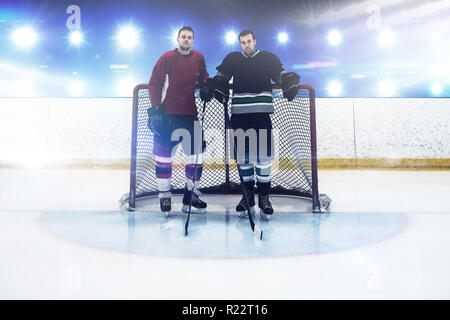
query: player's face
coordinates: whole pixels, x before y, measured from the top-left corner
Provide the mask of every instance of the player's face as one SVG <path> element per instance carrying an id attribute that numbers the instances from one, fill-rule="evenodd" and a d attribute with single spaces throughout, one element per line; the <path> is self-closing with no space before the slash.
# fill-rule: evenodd
<path id="1" fill-rule="evenodd" d="M 242 49 L 246 55 L 252 55 L 255 51 L 256 40 L 255 40 L 251 34 L 249 34 L 242 37 L 240 37 L 240 44 Z"/>
<path id="2" fill-rule="evenodd" d="M 192 32 L 188 30 L 184 30 L 182 31 L 181 31 L 177 39 L 178 45 L 179 43 L 179 48 L 183 51 L 189 51 L 194 41 L 194 36 Z"/>

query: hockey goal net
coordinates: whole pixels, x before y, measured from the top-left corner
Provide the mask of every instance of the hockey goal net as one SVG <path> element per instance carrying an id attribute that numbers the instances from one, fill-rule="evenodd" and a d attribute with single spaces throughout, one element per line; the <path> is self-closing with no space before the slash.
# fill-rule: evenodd
<path id="1" fill-rule="evenodd" d="M 290 102 L 283 98 L 281 89 L 278 85 L 273 85 L 272 93 L 275 112 L 271 116 L 274 130 L 275 152 L 275 158 L 272 164 L 271 178 L 272 186 L 271 194 L 299 196 L 312 199 L 312 206 L 313 212 L 320 212 L 321 204 L 318 189 L 316 133 L 315 108 L 315 98 L 314 89 L 306 84 L 300 84 L 298 93 L 295 99 Z M 218 194 L 241 193 L 238 171 L 234 160 L 230 158 L 230 134 L 225 130 L 227 126 L 225 112 L 230 115 L 231 99 L 227 107 L 214 98 L 207 104 L 204 115 L 202 114 L 203 104 L 196 91 L 196 101 L 199 119 L 203 119 L 204 139 L 207 145 L 204 155 L 204 164 L 199 189 L 204 194 L 212 193 Z M 130 211 L 135 210 L 139 199 L 158 195 L 155 173 L 155 162 L 153 152 L 153 134 L 148 128 L 148 116 L 147 109 L 152 107 L 149 98 L 148 85 L 142 84 L 135 87 L 133 95 L 132 130 L 131 162 L 130 171 L 130 192 L 122 198 L 122 203 L 126 205 Z M 184 170 L 187 158 L 182 151 L 180 145 L 173 160 L 172 187 L 172 193 L 177 194 L 183 192 L 186 179 Z"/>

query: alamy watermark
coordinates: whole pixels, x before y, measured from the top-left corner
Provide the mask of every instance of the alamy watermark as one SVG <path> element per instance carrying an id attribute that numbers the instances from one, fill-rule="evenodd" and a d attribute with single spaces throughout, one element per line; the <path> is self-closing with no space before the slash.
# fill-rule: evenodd
<path id="1" fill-rule="evenodd" d="M 381 27 L 381 8 L 375 5 L 369 5 L 371 6 L 367 7 L 366 12 L 370 15 L 366 20 L 366 25 L 369 30 L 379 30 Z"/>
<path id="2" fill-rule="evenodd" d="M 250 129 L 246 130 L 240 129 L 226 129 L 226 137 L 230 137 L 229 142 L 229 150 L 230 154 L 229 159 L 236 159 L 239 164 L 256 161 L 264 162 L 272 160 L 274 156 L 275 144 L 276 129 Z M 194 137 L 192 137 L 190 131 L 184 128 L 178 128 L 173 131 L 171 135 L 171 141 L 181 143 L 183 151 L 187 155 L 202 153 L 205 144 L 202 140 L 202 128 L 199 121 L 194 121 Z M 173 157 L 177 154 L 178 143 L 172 148 L 171 155 Z M 218 134 L 223 134 L 223 130 L 222 133 L 218 132 Z"/>
<path id="3" fill-rule="evenodd" d="M 66 27 L 70 30 L 79 30 L 81 27 L 81 10 L 79 6 L 77 5 L 71 5 L 67 7 L 66 12 L 66 13 L 71 15 L 66 19 Z"/>

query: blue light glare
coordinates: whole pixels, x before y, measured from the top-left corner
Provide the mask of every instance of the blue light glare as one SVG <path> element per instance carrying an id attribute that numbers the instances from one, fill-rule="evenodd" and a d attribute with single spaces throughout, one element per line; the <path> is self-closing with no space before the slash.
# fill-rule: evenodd
<path id="1" fill-rule="evenodd" d="M 26 26 L 22 26 L 24 27 L 20 27 L 13 31 L 12 35 L 12 39 L 16 45 L 16 46 L 20 48 L 27 49 L 31 47 L 36 43 L 38 39 L 38 35 L 37 34 L 33 29 L 32 27 Z"/>
<path id="2" fill-rule="evenodd" d="M 394 83 L 391 79 L 387 79 L 380 81 L 378 85 L 378 95 L 381 97 L 391 97 L 396 95 L 396 87 Z"/>
<path id="3" fill-rule="evenodd" d="M 333 30 L 328 33 L 328 42 L 333 46 L 338 46 L 342 41 L 342 34 L 337 30 Z"/>
<path id="4" fill-rule="evenodd" d="M 85 84 L 80 80 L 72 80 L 69 84 L 68 90 L 70 95 L 76 97 L 82 96 L 84 94 L 85 88 Z"/>
<path id="5" fill-rule="evenodd" d="M 284 44 L 288 42 L 289 38 L 288 34 L 286 32 L 282 32 L 278 34 L 278 42 Z"/>
<path id="6" fill-rule="evenodd" d="M 236 43 L 237 43 L 238 39 L 237 38 L 237 33 L 234 31 L 227 31 L 225 35 L 225 39 L 226 43 L 232 45 Z"/>
<path id="7" fill-rule="evenodd" d="M 379 33 L 378 38 L 378 42 L 380 45 L 380 46 L 388 48 L 394 45 L 395 41 L 395 34 L 390 30 L 381 30 Z"/>
<path id="8" fill-rule="evenodd" d="M 84 36 L 82 32 L 78 30 L 74 30 L 76 31 L 72 31 L 69 36 L 69 40 L 71 44 L 71 45 L 79 47 L 84 41 Z"/>
<path id="9" fill-rule="evenodd" d="M 340 96 L 368 97 L 379 96 L 412 97 L 444 97 L 449 95 L 448 84 L 450 62 L 448 58 L 448 34 L 443 27 L 429 27 L 435 24 L 445 26 L 444 17 L 426 17 L 419 21 L 382 26 L 387 29 L 375 29 L 359 28 L 361 20 L 323 22 L 315 27 L 308 28 L 294 21 L 284 20 L 282 27 L 275 18 L 289 16 L 293 9 L 270 0 L 260 0 L 264 5 L 254 8 L 244 1 L 230 0 L 220 10 L 220 14 L 233 19 L 218 19 L 217 4 L 200 0 L 192 0 L 192 6 L 186 6 L 181 0 L 171 3 L 154 0 L 144 1 L 134 0 L 100 3 L 84 0 L 77 0 L 81 13 L 79 31 L 69 30 L 65 22 L 69 16 L 66 12 L 68 3 L 63 1 L 45 2 L 31 1 L 25 6 L 21 1 L 11 2 L 0 10 L 0 39 L 3 45 L 0 51 L 0 97 L 17 96 L 93 96 L 98 97 L 131 96 L 130 82 L 143 83 L 148 82 L 155 64 L 163 53 L 177 47 L 176 35 L 182 25 L 193 26 L 195 33 L 195 42 L 192 48 L 204 55 L 208 73 L 212 76 L 225 56 L 232 51 L 240 51 L 238 33 L 247 27 L 254 32 L 257 40 L 256 49 L 269 51 L 277 55 L 286 71 L 297 71 L 303 81 L 315 87 L 317 97 Z M 398 5 L 393 11 L 417 10 L 416 5 Z M 74 71 L 82 84 L 72 84 Z M 318 17 L 326 12 L 317 5 Z M 340 79 L 336 84 L 330 84 L 329 79 Z M 350 11 L 352 4 L 342 5 Z M 316 2 L 310 1 L 311 8 L 316 6 Z"/>
<path id="10" fill-rule="evenodd" d="M 340 82 L 336 81 L 333 81 L 328 84 L 328 95 L 332 97 L 337 97 L 341 95 L 342 93 L 342 86 Z"/>
<path id="11" fill-rule="evenodd" d="M 430 90 L 433 96 L 437 96 L 441 95 L 442 91 L 443 91 L 442 86 L 440 83 L 435 83 L 431 85 Z"/>
<path id="12" fill-rule="evenodd" d="M 126 25 L 119 27 L 118 32 L 117 30 L 116 40 L 120 49 L 131 50 L 135 48 L 140 42 L 139 35 L 139 31 L 134 25 L 128 24 L 130 25 Z"/>

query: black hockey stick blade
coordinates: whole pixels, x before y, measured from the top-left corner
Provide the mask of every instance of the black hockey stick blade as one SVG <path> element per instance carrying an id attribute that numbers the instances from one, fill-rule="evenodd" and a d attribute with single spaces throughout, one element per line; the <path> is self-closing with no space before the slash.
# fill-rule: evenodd
<path id="1" fill-rule="evenodd" d="M 253 229 L 253 233 L 254 232 L 256 237 L 260 240 L 262 240 L 263 235 L 263 231 L 255 224 Z"/>
<path id="2" fill-rule="evenodd" d="M 253 222 L 253 224 L 252 231 L 253 231 L 255 236 L 260 240 L 262 240 L 263 234 L 262 228 L 261 230 L 258 225 Z M 251 215 L 250 213 L 249 215 Z"/>
<path id="3" fill-rule="evenodd" d="M 188 230 L 190 215 L 190 213 L 188 213 L 188 215 L 185 225 L 185 236 L 188 236 Z"/>
<path id="4" fill-rule="evenodd" d="M 185 225 L 185 236 L 188 236 L 188 230 L 191 212 L 193 197 L 195 186 L 195 180 L 197 176 L 197 170 L 198 166 L 197 165 L 199 152 L 198 151 L 196 155 L 195 168 L 193 182 L 193 188 L 192 186 L 190 201 L 188 214 L 187 219 Z M 201 142 L 203 145 L 203 121 L 206 105 L 206 101 L 203 102 L 202 119 L 202 142 Z"/>
<path id="5" fill-rule="evenodd" d="M 260 240 L 262 240 L 263 235 L 263 231 L 259 227 L 254 221 L 250 211 L 249 209 L 248 198 L 244 200 L 246 200 L 246 207 L 248 215 L 251 228 L 254 233 L 255 237 L 256 237 Z M 244 193 L 246 193 L 245 188 L 242 188 Z M 247 197 L 247 195 L 243 196 L 246 197 Z M 242 183 L 243 185 L 243 182 Z"/>
<path id="6" fill-rule="evenodd" d="M 243 195 L 245 204 L 249 219 L 251 229 L 255 234 L 256 238 L 257 236 L 259 240 L 262 240 L 263 232 L 254 222 L 253 218 L 250 212 L 250 207 L 249 202 L 241 172 L 239 165 L 236 160 L 236 166 L 238 170 L 239 179 L 240 179 L 241 190 Z M 228 114 L 225 110 L 226 123 L 228 123 L 228 129 L 231 129 L 230 122 L 228 118 Z M 228 100 L 224 98 L 222 102 L 224 105 L 226 111 Z M 234 142 L 234 153 L 237 154 L 236 145 Z"/>
<path id="7" fill-rule="evenodd" d="M 189 209 L 187 219 L 185 225 L 185 236 L 188 236 L 188 230 L 190 218 L 191 212 L 192 202 L 193 198 L 193 194 L 194 186 L 191 191 L 191 196 Z M 196 176 L 196 173 L 195 174 Z"/>

